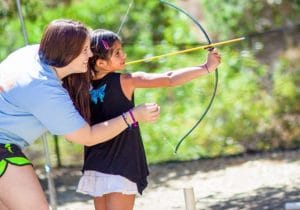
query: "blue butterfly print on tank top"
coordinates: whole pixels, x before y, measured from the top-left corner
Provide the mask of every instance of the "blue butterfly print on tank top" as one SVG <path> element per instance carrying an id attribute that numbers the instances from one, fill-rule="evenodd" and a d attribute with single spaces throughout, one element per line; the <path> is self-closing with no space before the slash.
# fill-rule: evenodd
<path id="1" fill-rule="evenodd" d="M 103 85 L 95 89 L 90 91 L 90 93 L 91 99 L 94 104 L 96 104 L 100 101 L 101 102 L 103 102 L 105 94 L 105 92 L 106 84 Z"/>

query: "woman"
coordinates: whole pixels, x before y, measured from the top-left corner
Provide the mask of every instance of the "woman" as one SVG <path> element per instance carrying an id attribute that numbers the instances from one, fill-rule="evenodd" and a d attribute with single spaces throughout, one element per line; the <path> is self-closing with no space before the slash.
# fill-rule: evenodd
<path id="1" fill-rule="evenodd" d="M 38 180 L 31 163 L 22 152 L 22 148 L 31 144 L 47 130 L 56 135 L 62 135 L 70 141 L 89 146 L 107 141 L 124 130 L 128 126 L 121 115 L 105 122 L 89 126 L 88 105 L 86 110 L 79 113 L 80 107 L 74 107 L 71 98 L 80 102 L 81 106 L 86 106 L 83 95 L 88 94 L 87 89 L 89 85 L 85 79 L 75 85 L 67 82 L 65 86 L 78 85 L 78 92 L 70 96 L 62 85 L 62 81 L 66 76 L 77 73 L 83 73 L 87 71 L 88 58 L 91 57 L 89 32 L 83 24 L 70 20 L 55 20 L 48 25 L 43 35 L 40 45 L 27 46 L 12 53 L 0 64 L 0 86 L 3 91 L 0 94 L 0 195 L 0 209 L 9 209 L 28 210 L 37 209 L 42 210 L 49 209 L 47 201 Z M 153 122 L 159 117 L 159 108 L 156 104 L 152 103 L 138 106 L 134 108 L 133 113 L 136 119 L 141 122 Z M 124 112 L 128 119 L 130 118 L 130 113 Z"/>

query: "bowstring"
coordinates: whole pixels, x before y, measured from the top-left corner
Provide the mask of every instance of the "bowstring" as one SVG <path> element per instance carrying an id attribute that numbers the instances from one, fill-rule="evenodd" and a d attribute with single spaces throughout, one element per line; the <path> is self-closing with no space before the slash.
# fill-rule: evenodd
<path id="1" fill-rule="evenodd" d="M 125 14 L 122 19 L 121 23 L 117 31 L 118 36 L 119 35 L 128 17 L 130 11 L 134 2 L 134 0 L 131 0 L 131 2 L 129 4 Z"/>
<path id="2" fill-rule="evenodd" d="M 129 13 L 134 3 L 134 0 L 131 0 L 131 2 L 129 4 L 125 14 L 122 19 L 121 23 L 117 31 L 118 36 L 119 35 L 125 23 L 128 18 Z M 167 140 L 168 145 L 173 149 L 171 150 L 176 150 L 175 146 L 171 144 L 172 143 Z"/>
<path id="3" fill-rule="evenodd" d="M 212 100 L 210 102 L 208 107 L 205 111 L 203 115 L 188 133 L 182 138 L 180 140 L 177 144 L 176 147 L 173 145 L 167 139 L 167 142 L 171 147 L 174 151 L 175 155 L 180 145 L 187 136 L 194 130 L 204 117 L 209 109 L 212 103 L 215 93 L 216 92 L 214 92 Z M 199 27 L 204 34 L 210 45 L 211 43 L 211 41 L 208 36 L 206 32 L 198 22 L 190 15 L 185 11 L 173 5 L 166 1 L 162 0 L 159 1 L 163 3 L 164 3 L 182 12 L 192 19 L 195 24 Z M 134 0 L 131 0 L 131 1 L 129 4 L 125 14 L 122 19 L 121 23 L 117 31 L 118 36 L 119 35 L 124 25 L 128 18 L 129 13 L 134 3 Z M 216 86 L 215 89 L 216 91 Z"/>

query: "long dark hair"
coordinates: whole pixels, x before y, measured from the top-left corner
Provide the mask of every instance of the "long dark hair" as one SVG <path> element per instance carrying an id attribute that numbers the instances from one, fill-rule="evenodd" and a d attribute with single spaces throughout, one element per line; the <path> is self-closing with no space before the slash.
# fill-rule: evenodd
<path id="1" fill-rule="evenodd" d="M 51 66 L 56 67 L 63 67 L 67 65 L 75 58 L 79 55 L 82 49 L 85 42 L 89 35 L 89 31 L 81 22 L 65 19 L 59 19 L 51 22 L 46 28 L 40 43 L 39 52 L 39 56 L 41 61 Z"/>
<path id="2" fill-rule="evenodd" d="M 121 42 L 121 38 L 115 33 L 111 31 L 103 29 L 97 29 L 91 32 L 91 43 L 90 47 L 93 54 L 93 56 L 89 58 L 89 68 L 91 72 L 95 72 L 95 66 L 97 59 L 109 60 L 113 52 L 112 48 L 113 44 L 117 41 Z"/>
<path id="3" fill-rule="evenodd" d="M 39 52 L 39 57 L 42 62 L 54 67 L 63 67 L 69 64 L 73 60 L 78 57 L 82 50 L 84 44 L 87 38 L 89 38 L 90 34 L 89 30 L 80 22 L 66 19 L 59 19 L 51 22 L 46 28 L 40 43 Z M 90 89 L 90 77 L 88 72 L 84 73 L 80 73 L 72 74 L 68 76 L 63 79 L 63 86 L 68 92 L 73 102 L 75 107 L 82 116 L 87 122 L 90 122 L 89 87 Z"/>
<path id="4" fill-rule="evenodd" d="M 68 92 L 74 104 L 74 105 L 84 119 L 89 123 L 90 123 L 90 115 L 91 117 L 90 110 L 90 95 L 89 97 L 90 82 L 91 80 L 89 72 L 85 72 L 87 73 L 82 73 L 72 74 L 67 76 L 63 78 L 63 86 Z"/>

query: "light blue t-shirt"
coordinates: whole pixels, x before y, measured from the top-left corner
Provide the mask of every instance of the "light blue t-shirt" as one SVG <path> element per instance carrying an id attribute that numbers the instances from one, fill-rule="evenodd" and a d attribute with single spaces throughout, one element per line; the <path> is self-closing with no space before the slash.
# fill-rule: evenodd
<path id="1" fill-rule="evenodd" d="M 86 122 L 80 115 L 74 106 L 72 101 L 69 96 L 67 91 L 63 88 L 53 69 L 49 66 L 40 62 L 38 55 L 38 45 L 32 45 L 17 50 L 8 56 L 4 61 L 0 63 L 0 87 L 5 90 L 0 93 L 0 143 L 12 143 L 18 145 L 22 148 L 31 144 L 44 133 L 48 130 L 53 134 L 62 135 L 70 133 L 84 126 Z"/>

